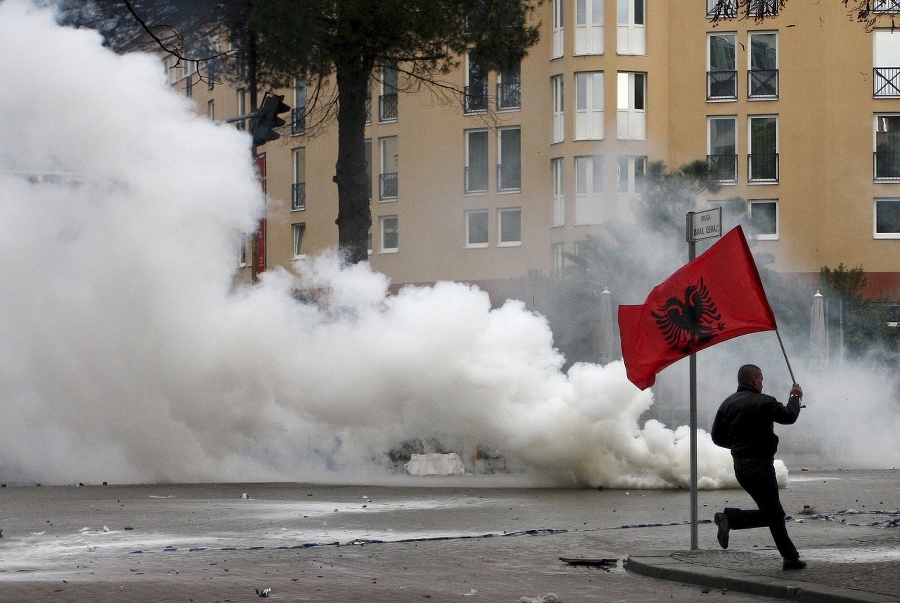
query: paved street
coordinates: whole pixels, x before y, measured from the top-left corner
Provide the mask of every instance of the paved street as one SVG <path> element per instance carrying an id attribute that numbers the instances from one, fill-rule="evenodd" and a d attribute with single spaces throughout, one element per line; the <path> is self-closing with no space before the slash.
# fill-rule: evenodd
<path id="1" fill-rule="evenodd" d="M 728 552 L 719 550 L 711 522 L 700 525 L 700 551 L 690 551 L 689 498 L 687 491 L 641 491 L 500 488 L 491 476 L 465 476 L 456 478 L 408 479 L 396 486 L 332 486 L 291 484 L 98 486 L 64 487 L 8 486 L 0 489 L 0 601 L 256 601 L 256 590 L 268 588 L 272 601 L 457 601 L 550 601 L 551 592 L 561 601 L 755 601 L 774 600 L 699 583 L 694 585 L 648 577 L 622 568 L 628 556 L 667 555 L 714 572 L 746 569 L 748 562 L 764 574 L 776 560 L 767 531 L 735 532 Z M 826 563 L 844 563 L 847 588 L 857 579 L 872 584 L 872 576 L 900 575 L 895 527 L 888 527 L 900 500 L 897 472 L 804 472 L 792 468 L 792 483 L 781 494 L 787 510 L 796 516 L 788 528 L 812 570 Z M 750 504 L 743 491 L 700 492 L 701 521 L 709 521 L 718 507 Z M 617 559 L 612 568 L 566 565 L 559 557 Z"/>

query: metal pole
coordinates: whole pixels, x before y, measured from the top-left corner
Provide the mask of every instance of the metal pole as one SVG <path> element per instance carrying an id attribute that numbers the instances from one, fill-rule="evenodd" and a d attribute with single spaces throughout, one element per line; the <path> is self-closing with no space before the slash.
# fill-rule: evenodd
<path id="1" fill-rule="evenodd" d="M 697 401 L 697 372 L 696 353 L 692 353 L 689 358 L 690 402 L 690 504 L 691 530 L 691 550 L 698 550 L 698 472 Z M 689 261 L 693 262 L 696 258 L 696 245 L 695 241 L 689 241 Z"/>

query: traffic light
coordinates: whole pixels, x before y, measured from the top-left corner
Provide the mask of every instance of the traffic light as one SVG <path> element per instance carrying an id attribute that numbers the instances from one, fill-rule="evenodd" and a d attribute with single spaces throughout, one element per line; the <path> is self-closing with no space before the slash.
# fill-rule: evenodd
<path id="1" fill-rule="evenodd" d="M 277 116 L 290 110 L 290 107 L 283 102 L 284 95 L 275 95 L 267 92 L 262 103 L 256 113 L 255 117 L 251 118 L 250 123 L 250 129 L 252 136 L 254 146 L 265 144 L 266 142 L 278 139 L 280 136 L 274 129 L 285 125 L 285 120 Z"/>

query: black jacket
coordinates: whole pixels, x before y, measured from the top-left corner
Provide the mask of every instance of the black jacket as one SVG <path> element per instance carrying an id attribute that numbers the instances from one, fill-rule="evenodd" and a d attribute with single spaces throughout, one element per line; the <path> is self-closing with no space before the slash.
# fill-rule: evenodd
<path id="1" fill-rule="evenodd" d="M 776 452 L 779 440 L 774 431 L 774 423 L 785 424 L 793 424 L 798 418 L 801 406 L 799 397 L 793 395 L 785 406 L 773 397 L 760 393 L 750 386 L 740 385 L 738 390 L 724 401 L 716 414 L 711 431 L 712 440 L 716 445 L 731 449 L 732 456 L 736 459 L 751 459 L 772 460 Z"/>

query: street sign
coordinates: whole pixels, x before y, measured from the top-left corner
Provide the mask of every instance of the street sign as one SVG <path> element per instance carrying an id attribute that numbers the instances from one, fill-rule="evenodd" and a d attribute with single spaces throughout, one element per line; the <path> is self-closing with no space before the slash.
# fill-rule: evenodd
<path id="1" fill-rule="evenodd" d="M 687 212 L 687 242 L 695 242 L 701 240 L 720 237 L 722 234 L 722 229 L 721 206 L 713 209 L 700 212 Z"/>

